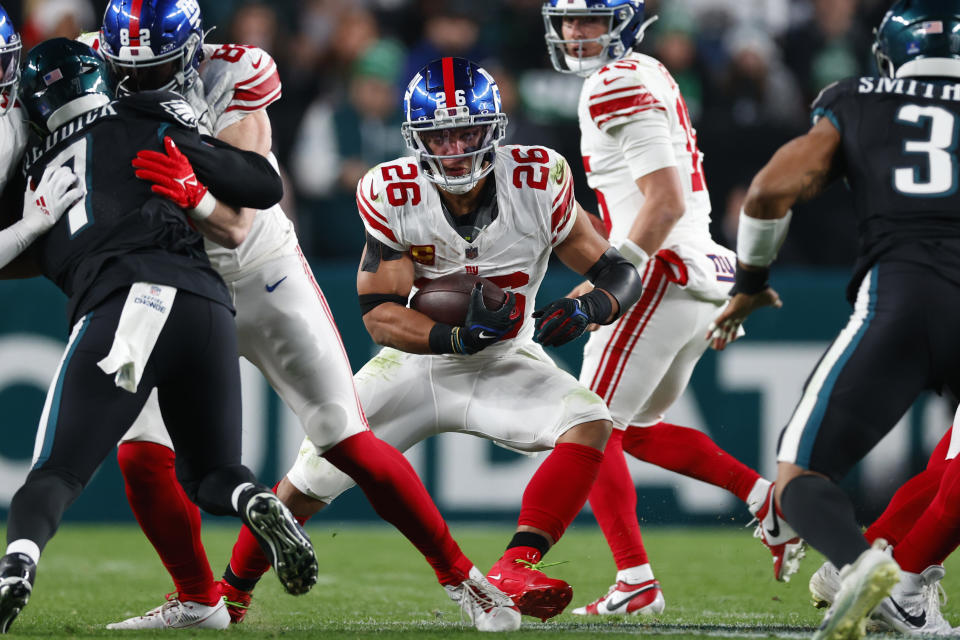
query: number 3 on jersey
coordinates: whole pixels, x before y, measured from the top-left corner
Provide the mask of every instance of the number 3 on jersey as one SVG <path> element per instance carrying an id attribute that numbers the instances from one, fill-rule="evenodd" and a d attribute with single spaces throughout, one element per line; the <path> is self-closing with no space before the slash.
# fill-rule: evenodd
<path id="1" fill-rule="evenodd" d="M 927 157 L 920 160 L 923 166 L 896 167 L 893 172 L 893 184 L 896 191 L 909 197 L 938 197 L 952 195 L 957 190 L 958 167 L 955 153 L 958 140 L 958 129 L 955 116 L 948 110 L 935 106 L 921 106 L 914 104 L 906 104 L 899 109 L 896 119 L 898 123 L 924 130 L 929 125 L 927 138 L 905 140 L 903 149 L 904 153 L 912 157 L 918 154 Z"/>

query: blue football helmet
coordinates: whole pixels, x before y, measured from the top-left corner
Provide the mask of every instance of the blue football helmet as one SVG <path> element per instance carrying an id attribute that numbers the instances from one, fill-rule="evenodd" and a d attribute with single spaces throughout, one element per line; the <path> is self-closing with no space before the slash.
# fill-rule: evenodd
<path id="1" fill-rule="evenodd" d="M 19 97 L 29 116 L 30 122 L 41 132 L 51 131 L 83 113 L 111 101 L 114 93 L 107 64 L 89 45 L 66 38 L 54 38 L 36 45 L 26 55 L 22 81 L 19 88 Z"/>
<path id="2" fill-rule="evenodd" d="M 429 63 L 416 74 L 407 87 L 403 101 L 404 121 L 401 130 L 405 143 L 417 159 L 427 178 L 447 192 L 458 194 L 467 192 L 492 170 L 497 147 L 504 138 L 508 118 L 502 111 L 499 89 L 491 74 L 467 59 L 446 57 Z M 461 167 L 448 170 L 442 162 L 469 158 L 469 168 Z M 445 146 L 449 149 L 451 140 L 462 146 L 462 152 L 450 154 L 437 153 Z"/>
<path id="3" fill-rule="evenodd" d="M 936 77 L 947 76 L 960 78 L 960 0 L 899 0 L 887 12 L 876 32 L 876 40 L 873 49 L 881 74 L 892 77 L 929 76 Z"/>
<path id="4" fill-rule="evenodd" d="M 118 88 L 121 93 L 161 89 L 182 93 L 196 81 L 203 56 L 203 33 L 200 10 L 197 0 L 110 0 L 105 13 L 100 34 L 101 51 L 113 71 Z"/>
<path id="5" fill-rule="evenodd" d="M 17 87 L 20 77 L 20 56 L 22 47 L 21 40 L 5 10 L 0 5 L 0 115 L 7 113 L 13 106 L 17 92 Z"/>
<path id="6" fill-rule="evenodd" d="M 626 56 L 642 39 L 645 30 L 657 17 L 644 21 L 644 0 L 547 0 L 542 8 L 545 28 L 545 39 L 552 64 L 557 71 L 585 76 L 607 64 Z M 563 39 L 562 25 L 565 18 L 595 19 L 606 20 L 606 30 L 600 37 L 585 39 Z M 591 43 L 600 45 L 599 53 L 591 56 L 583 56 L 583 46 Z"/>

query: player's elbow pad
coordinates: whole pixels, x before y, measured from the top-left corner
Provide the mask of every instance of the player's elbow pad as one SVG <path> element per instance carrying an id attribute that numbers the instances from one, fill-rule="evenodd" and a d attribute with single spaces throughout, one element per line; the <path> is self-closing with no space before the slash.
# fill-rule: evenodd
<path id="1" fill-rule="evenodd" d="M 618 308 L 615 314 L 604 324 L 609 324 L 621 316 L 640 299 L 642 291 L 642 279 L 636 267 L 614 248 L 610 247 L 588 271 L 585 275 L 596 288 L 605 290 L 618 302 Z"/>

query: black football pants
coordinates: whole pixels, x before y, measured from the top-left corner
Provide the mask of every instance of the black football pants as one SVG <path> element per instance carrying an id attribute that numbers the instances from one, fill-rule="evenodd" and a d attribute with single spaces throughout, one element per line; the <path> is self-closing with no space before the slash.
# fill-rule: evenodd
<path id="1" fill-rule="evenodd" d="M 162 416 L 177 452 L 177 474 L 188 496 L 203 509 L 217 515 L 236 514 L 231 503 L 232 492 L 239 484 L 255 481 L 251 472 L 241 464 L 241 408 L 239 368 L 234 318 L 225 306 L 183 290 L 178 292 L 135 394 L 116 387 L 113 376 L 103 372 L 96 364 L 109 353 L 127 293 L 126 288 L 107 299 L 76 323 L 57 373 L 48 394 L 37 436 L 33 468 L 12 500 L 8 520 L 7 542 L 23 538 L 32 540 L 42 548 L 55 532 L 65 509 L 77 498 L 97 468 L 139 415 L 152 389 L 156 386 Z"/>

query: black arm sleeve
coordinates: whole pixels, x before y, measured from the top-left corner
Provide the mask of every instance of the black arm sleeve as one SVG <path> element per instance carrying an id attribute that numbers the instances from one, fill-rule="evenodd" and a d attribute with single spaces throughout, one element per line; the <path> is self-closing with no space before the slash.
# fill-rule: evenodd
<path id="1" fill-rule="evenodd" d="M 608 324 L 621 316 L 638 301 L 642 293 L 642 279 L 635 266 L 626 259 L 615 248 L 610 247 L 588 271 L 585 275 L 597 289 L 603 289 L 613 297 L 618 303 L 618 312 L 604 324 Z M 586 294 L 583 298 L 592 294 Z"/>
<path id="2" fill-rule="evenodd" d="M 247 207 L 257 209 L 266 209 L 279 202 L 283 194 L 283 185 L 280 176 L 267 159 L 259 153 L 241 150 L 215 138 L 207 136 L 199 136 L 194 132 L 172 127 L 167 132 L 191 163 L 198 179 L 218 199 L 234 208 Z"/>

